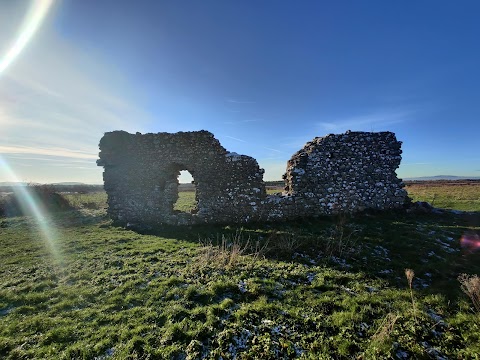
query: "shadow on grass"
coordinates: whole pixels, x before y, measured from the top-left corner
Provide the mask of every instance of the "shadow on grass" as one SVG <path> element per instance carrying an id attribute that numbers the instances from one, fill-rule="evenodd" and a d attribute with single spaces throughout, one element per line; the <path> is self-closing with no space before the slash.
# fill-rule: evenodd
<path id="1" fill-rule="evenodd" d="M 360 273 L 369 278 L 381 279 L 393 287 L 405 288 L 407 284 L 404 273 L 405 268 L 413 269 L 416 275 L 412 283 L 416 290 L 426 293 L 441 293 L 452 299 L 457 298 L 461 292 L 457 278 L 461 273 L 474 274 L 480 273 L 480 252 L 470 248 L 462 248 L 461 239 L 467 234 L 480 235 L 480 213 L 460 214 L 449 213 L 439 214 L 408 214 L 400 212 L 387 212 L 385 213 L 367 213 L 350 216 L 325 217 L 276 223 L 252 223 L 241 225 L 220 225 L 164 226 L 148 231 L 135 231 L 140 235 L 151 235 L 159 238 L 183 241 L 201 245 L 226 246 L 236 241 L 251 254 L 262 248 L 260 256 L 270 260 L 298 263 L 308 267 L 328 267 L 348 273 Z M 103 210 L 74 210 L 53 213 L 52 220 L 59 229 L 92 226 L 99 228 L 115 228 Z M 16 222 L 28 221 L 28 217 L 0 218 L 0 227 L 15 226 Z"/>
<path id="2" fill-rule="evenodd" d="M 326 266 L 347 272 L 360 272 L 371 278 L 381 278 L 391 286 L 403 288 L 407 285 L 404 273 L 405 268 L 413 268 L 416 274 L 413 283 L 414 289 L 427 293 L 435 293 L 440 292 L 450 298 L 457 297 L 460 292 L 457 276 L 463 273 L 473 274 L 480 272 L 480 252 L 462 247 L 461 238 L 467 234 L 480 234 L 480 212 L 457 214 L 449 212 L 441 214 L 409 214 L 402 212 L 384 212 L 347 216 L 325 217 L 277 223 L 251 223 L 243 225 L 200 225 L 179 227 L 171 226 L 163 226 L 154 230 L 137 232 L 144 234 L 196 243 L 209 243 L 220 247 L 222 241 L 238 241 L 251 247 L 251 253 L 260 248 L 264 249 L 263 256 L 268 259 L 300 263 L 306 266 Z"/>
<path id="3" fill-rule="evenodd" d="M 388 349 L 393 341 L 419 358 L 426 352 L 412 347 L 427 340 L 445 351 L 462 347 L 474 323 L 465 311 L 459 312 L 460 285 L 456 279 L 459 273 L 479 273 L 479 254 L 460 247 L 460 240 L 466 233 L 479 231 L 478 217 L 452 214 L 406 214 L 398 213 L 366 214 L 348 217 L 331 217 L 279 223 L 220 226 L 165 227 L 141 233 L 114 227 L 102 211 L 76 210 L 56 213 L 51 221 L 59 228 L 59 252 L 65 256 L 64 267 L 56 266 L 49 261 L 47 252 L 28 227 L 14 223 L 32 221 L 25 217 L 0 219 L 8 228 L 1 244 L 10 252 L 2 252 L 3 291 L 0 295 L 0 316 L 7 326 L 0 348 L 0 357 L 15 353 L 27 336 L 34 339 L 40 332 L 46 341 L 31 342 L 31 351 L 54 345 L 72 357 L 95 358 L 115 350 L 118 358 L 165 348 L 166 343 L 184 351 L 193 340 L 198 344 L 206 343 L 213 352 L 229 344 L 223 340 L 225 328 L 234 339 L 244 328 L 256 337 L 244 350 L 256 355 L 256 342 L 266 334 L 277 342 L 279 325 L 296 330 L 288 341 L 299 344 L 311 344 L 312 336 L 319 339 L 319 348 L 304 348 L 312 353 L 345 354 L 341 358 L 369 351 L 369 343 L 383 327 L 383 320 L 393 315 L 397 323 L 388 330 L 384 356 L 365 356 L 365 358 L 392 358 L 395 353 Z M 223 239 L 252 244 L 258 242 L 265 246 L 264 258 L 255 263 L 238 261 L 229 267 L 210 266 L 202 268 L 195 263 L 199 253 L 197 245 L 208 244 L 222 246 Z M 405 268 L 414 269 L 413 291 L 422 322 L 410 315 L 409 292 L 389 288 L 408 289 Z M 458 314 L 462 325 L 447 327 L 431 316 L 454 321 Z M 153 335 L 127 348 L 121 347 L 147 331 Z M 433 328 L 449 335 L 437 339 L 430 334 Z M 455 300 L 448 304 L 438 294 Z M 106 338 L 105 347 L 94 348 Z M 19 327 L 29 332 L 18 336 Z M 469 358 L 455 354 L 451 358 Z M 88 353 L 75 351 L 86 348 Z M 201 329 L 201 333 L 188 330 Z"/>

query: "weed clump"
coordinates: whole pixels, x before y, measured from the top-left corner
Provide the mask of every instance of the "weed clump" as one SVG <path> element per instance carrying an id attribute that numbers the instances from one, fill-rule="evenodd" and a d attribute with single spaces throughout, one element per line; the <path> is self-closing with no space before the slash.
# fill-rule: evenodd
<path id="1" fill-rule="evenodd" d="M 273 231 L 268 235 L 268 243 L 272 246 L 268 249 L 273 252 L 279 256 L 286 256 L 290 257 L 294 255 L 301 247 L 306 245 L 305 239 L 291 232 Z"/>
<path id="2" fill-rule="evenodd" d="M 416 319 L 416 307 L 413 294 L 413 290 L 412 285 L 413 279 L 415 275 L 414 270 L 408 268 L 406 269 L 405 270 L 405 275 L 407 279 L 408 285 L 409 285 L 411 298 L 413 311 L 415 319 Z"/>
<path id="3" fill-rule="evenodd" d="M 336 256 L 341 257 L 347 254 L 354 249 L 358 241 L 358 235 L 359 229 L 355 227 L 347 222 L 347 217 L 343 214 L 341 214 L 334 225 L 330 230 L 325 246 L 325 252 L 329 257 Z"/>
<path id="4" fill-rule="evenodd" d="M 213 265 L 222 268 L 230 268 L 241 262 L 248 257 L 254 262 L 264 256 L 266 245 L 262 246 L 258 241 L 253 245 L 251 242 L 250 238 L 244 239 L 241 232 L 238 232 L 231 236 L 226 236 L 222 234 L 221 239 L 217 239 L 216 244 L 210 238 L 200 242 L 202 245 L 198 259 L 199 264 L 207 265 Z"/>
<path id="5" fill-rule="evenodd" d="M 476 311 L 480 313 L 480 277 L 474 275 L 470 276 L 466 274 L 462 274 L 457 278 L 461 284 L 461 288 L 470 298 L 476 310 Z"/>

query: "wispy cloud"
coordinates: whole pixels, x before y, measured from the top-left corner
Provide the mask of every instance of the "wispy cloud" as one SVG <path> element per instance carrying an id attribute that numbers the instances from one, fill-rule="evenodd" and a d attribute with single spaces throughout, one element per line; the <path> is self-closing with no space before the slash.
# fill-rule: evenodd
<path id="1" fill-rule="evenodd" d="M 345 118 L 334 119 L 329 121 L 320 122 L 317 124 L 323 131 L 342 132 L 347 130 L 376 131 L 384 130 L 389 126 L 406 121 L 411 117 L 414 112 L 413 110 L 399 109 L 401 110 L 382 110 L 363 115 L 353 116 Z"/>
<path id="2" fill-rule="evenodd" d="M 44 28 L 33 38 L 28 47 L 2 75 L 0 83 L 0 126 L 2 130 L 2 143 L 0 147 L 0 156 L 8 157 L 10 165 L 14 169 L 22 163 L 32 165 L 32 170 L 27 176 L 34 176 L 34 170 L 45 173 L 47 166 L 58 162 L 58 158 L 63 159 L 65 167 L 70 163 L 76 168 L 88 168 L 92 170 L 91 181 L 101 182 L 101 168 L 93 171 L 95 160 L 98 156 L 98 143 L 104 132 L 115 130 L 138 131 L 144 132 L 149 123 L 153 122 L 149 114 L 145 113 L 135 102 L 139 95 L 129 93 L 130 86 L 118 71 L 96 54 L 86 53 L 57 35 L 52 24 Z M 0 21 L 0 40 L 3 41 L 15 35 L 14 26 L 4 26 L 7 22 Z M 0 14 L 0 20 L 5 19 L 9 14 Z M 83 165 L 75 161 L 90 161 Z"/>
<path id="3" fill-rule="evenodd" d="M 81 166 L 73 164 L 65 163 L 61 164 L 55 163 L 50 165 L 51 166 L 59 168 L 76 169 L 88 170 L 92 170 L 96 164 L 92 164 L 91 166 Z"/>
<path id="4" fill-rule="evenodd" d="M 283 153 L 284 154 L 285 152 L 280 150 L 268 147 L 264 147 L 264 149 L 265 149 L 279 153 Z"/>
<path id="5" fill-rule="evenodd" d="M 246 143 L 246 141 L 241 139 L 230 136 L 225 135 L 224 137 L 235 140 L 241 142 Z"/>
<path id="6" fill-rule="evenodd" d="M 429 165 L 434 163 L 431 162 L 419 162 L 415 163 L 403 163 L 400 165 L 404 166 L 417 165 Z"/>
<path id="7" fill-rule="evenodd" d="M 304 147 L 307 142 L 312 140 L 315 134 L 313 133 L 314 134 L 309 134 L 301 136 L 295 136 L 293 137 L 291 136 L 283 138 L 279 144 L 281 147 L 289 150 L 288 153 L 289 153 L 293 150 L 298 150 Z"/>
<path id="8" fill-rule="evenodd" d="M 239 104 L 254 104 L 257 102 L 253 101 L 244 100 L 232 99 L 231 98 L 226 100 L 226 101 L 230 103 Z"/>
<path id="9" fill-rule="evenodd" d="M 96 165 L 96 158 L 75 158 L 58 156 L 48 155 L 39 155 L 27 153 L 4 153 L 3 157 L 11 161 L 19 162 L 20 161 L 46 162 L 50 164 L 54 163 L 75 164 L 84 164 L 88 165 L 92 164 Z"/>
<path id="10" fill-rule="evenodd" d="M 71 158 L 90 159 L 95 159 L 98 157 L 96 153 L 87 153 L 78 151 L 74 151 L 69 149 L 57 148 L 44 148 L 21 146 L 4 146 L 0 145 L 0 153 L 5 154 L 24 154 L 43 155 L 61 157 Z"/>
<path id="11" fill-rule="evenodd" d="M 225 124 L 230 124 L 228 125 L 239 124 L 250 123 L 259 121 L 261 119 L 248 119 L 247 120 L 231 121 L 227 121 L 222 123 Z"/>

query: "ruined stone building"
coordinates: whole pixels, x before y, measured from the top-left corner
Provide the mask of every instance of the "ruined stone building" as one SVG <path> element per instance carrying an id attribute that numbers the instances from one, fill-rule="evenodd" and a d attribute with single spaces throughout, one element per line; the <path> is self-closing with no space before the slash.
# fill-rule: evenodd
<path id="1" fill-rule="evenodd" d="M 340 213 L 354 213 L 369 209 L 392 209 L 402 207 L 407 196 L 403 183 L 397 177 L 395 171 L 401 162 L 401 144 L 391 132 L 370 133 L 349 131 L 343 134 L 318 137 L 309 142 L 288 161 L 285 176 L 285 192 L 267 196 L 263 179 L 263 171 L 254 158 L 227 151 L 209 131 L 147 134 L 132 134 L 122 131 L 113 131 L 105 134 L 100 142 L 100 152 L 97 164 L 104 167 L 104 186 L 108 196 L 108 213 L 117 224 L 152 226 L 163 224 L 181 225 L 207 223 L 243 223 L 253 221 L 275 221 Z M 178 175 L 181 170 L 187 170 L 192 174 L 196 188 L 197 207 L 191 214 L 174 210 L 174 204 L 178 198 Z"/>

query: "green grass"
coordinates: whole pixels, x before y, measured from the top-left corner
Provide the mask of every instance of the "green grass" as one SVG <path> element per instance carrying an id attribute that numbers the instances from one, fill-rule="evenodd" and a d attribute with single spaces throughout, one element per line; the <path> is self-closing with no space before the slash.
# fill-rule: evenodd
<path id="1" fill-rule="evenodd" d="M 12 359 L 131 358 L 190 359 L 281 359 L 298 358 L 307 359 L 394 358 L 403 352 L 413 358 L 431 358 L 435 353 L 448 358 L 477 358 L 480 351 L 480 317 L 467 296 L 462 293 L 457 277 L 460 273 L 480 274 L 480 254 L 461 249 L 459 240 L 465 233 L 479 233 L 478 221 L 472 217 L 452 215 L 410 215 L 390 213 L 376 216 L 325 218 L 278 224 L 251 225 L 240 228 L 233 226 L 204 226 L 160 229 L 154 234 L 141 234 L 112 226 L 100 210 L 92 211 L 83 205 L 94 201 L 86 194 L 78 197 L 79 210 L 56 215 L 46 223 L 57 236 L 46 242 L 35 222 L 27 217 L 0 219 L 0 358 Z M 414 269 L 413 292 L 415 311 L 412 305 L 410 289 L 404 274 L 404 268 Z"/>
<path id="2" fill-rule="evenodd" d="M 436 184 L 430 182 L 426 184 L 417 184 L 407 185 L 406 188 L 410 197 L 415 201 L 425 201 L 430 203 L 434 206 L 439 208 L 452 209 L 466 211 L 480 211 L 480 184 L 476 183 L 460 185 L 451 184 L 447 184 L 439 182 Z"/>
<path id="3" fill-rule="evenodd" d="M 196 209 L 195 192 L 196 191 L 182 191 L 180 192 L 179 193 L 179 197 L 177 201 L 174 205 L 174 210 L 190 213 L 192 210 Z"/>
<path id="4" fill-rule="evenodd" d="M 76 193 L 62 194 L 70 203 L 73 207 L 83 209 L 103 209 L 107 208 L 107 195 L 105 191 L 100 191 L 96 192 L 92 192 L 84 194 Z"/>

